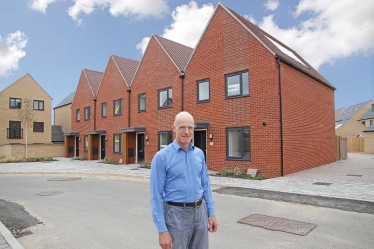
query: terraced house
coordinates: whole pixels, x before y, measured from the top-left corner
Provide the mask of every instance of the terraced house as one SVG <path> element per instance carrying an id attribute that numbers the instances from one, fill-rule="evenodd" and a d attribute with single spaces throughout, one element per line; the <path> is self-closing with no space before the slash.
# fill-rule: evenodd
<path id="1" fill-rule="evenodd" d="M 195 48 L 190 48 L 156 35 L 152 36 L 141 61 L 138 65 L 132 60 L 111 56 L 97 95 L 97 106 L 106 105 L 105 119 L 102 115 L 104 108 L 94 108 L 94 115 L 103 117 L 95 126 L 89 122 L 85 126 L 76 117 L 72 119 L 72 130 L 77 139 L 85 137 L 88 159 L 99 159 L 99 148 L 105 148 L 105 155 L 127 164 L 142 161 L 151 161 L 154 154 L 173 141 L 172 127 L 175 115 L 182 110 L 190 112 L 195 117 L 194 144 L 204 151 L 208 168 L 216 171 L 226 168 L 257 169 L 268 177 L 275 177 L 311 168 L 335 161 L 334 98 L 334 87 L 306 61 L 290 48 L 272 36 L 220 3 L 215 10 Z M 81 78 L 73 104 L 72 117 L 85 105 L 75 105 L 75 100 L 82 100 L 88 94 L 94 104 L 92 93 L 87 87 L 80 91 Z M 122 61 L 127 74 L 121 68 L 118 61 Z M 98 139 L 90 139 L 90 135 L 101 135 Z M 121 113 L 115 113 L 119 103 Z M 74 155 L 67 152 L 66 156 Z"/>

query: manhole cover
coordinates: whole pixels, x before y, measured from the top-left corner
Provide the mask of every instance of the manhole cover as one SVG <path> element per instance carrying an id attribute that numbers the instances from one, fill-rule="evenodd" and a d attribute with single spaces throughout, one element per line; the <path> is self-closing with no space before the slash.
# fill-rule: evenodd
<path id="1" fill-rule="evenodd" d="M 141 170 L 138 168 L 131 168 L 133 169 L 129 169 L 132 170 Z"/>
<path id="2" fill-rule="evenodd" d="M 49 196 L 56 195 L 64 193 L 60 191 L 45 191 L 47 192 L 42 192 L 35 195 L 44 196 Z"/>
<path id="3" fill-rule="evenodd" d="M 349 176 L 360 177 L 364 176 L 363 175 L 349 174 L 347 175 L 345 176 Z"/>
<path id="4" fill-rule="evenodd" d="M 72 181 L 81 180 L 81 178 L 79 177 L 55 177 L 57 178 L 53 178 L 46 181 Z"/>
<path id="5" fill-rule="evenodd" d="M 268 216 L 259 214 L 253 214 L 249 216 L 241 219 L 237 223 L 245 224 L 253 226 L 261 227 L 267 229 L 275 231 L 279 231 L 305 236 L 317 226 L 316 224 L 309 223 L 298 221 L 277 217 Z"/>
<path id="6" fill-rule="evenodd" d="M 323 185 L 328 186 L 332 184 L 333 183 L 319 182 L 315 182 L 312 184 L 317 185 Z"/>

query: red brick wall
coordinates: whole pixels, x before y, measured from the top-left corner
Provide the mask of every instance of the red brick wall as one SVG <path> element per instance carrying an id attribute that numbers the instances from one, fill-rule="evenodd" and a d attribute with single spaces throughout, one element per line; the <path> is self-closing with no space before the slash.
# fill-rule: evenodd
<path id="1" fill-rule="evenodd" d="M 283 98 L 283 119 L 284 141 L 284 174 L 288 174 L 308 169 L 336 161 L 335 154 L 335 132 L 334 91 L 326 86 L 309 77 L 284 63 L 281 63 L 282 86 Z"/>
<path id="2" fill-rule="evenodd" d="M 78 85 L 72 106 L 71 110 L 72 116 L 72 132 L 79 132 L 79 139 L 80 137 L 79 146 L 79 155 L 82 156 L 88 157 L 88 153 L 84 151 L 84 137 L 88 130 L 94 130 L 94 97 L 91 89 L 83 72 L 82 71 Z M 84 108 L 90 106 L 90 120 L 84 121 Z M 76 109 L 80 109 L 80 121 L 76 123 Z"/>
<path id="3" fill-rule="evenodd" d="M 145 142 L 145 161 L 151 161 L 154 155 L 158 150 L 158 131 L 165 131 L 172 130 L 172 126 L 174 121 L 174 116 L 181 111 L 181 80 L 179 77 L 179 71 L 159 44 L 153 36 L 141 62 L 140 66 L 132 84 L 131 95 L 130 126 L 146 126 L 145 136 L 149 137 L 148 141 Z M 158 108 L 158 90 L 162 89 L 172 87 L 172 108 Z M 138 95 L 146 92 L 146 112 L 138 112 Z"/>
<path id="4" fill-rule="evenodd" d="M 114 150 L 113 145 L 114 140 L 113 134 L 117 133 L 121 133 L 121 128 L 125 128 L 128 127 L 128 94 L 127 90 L 128 88 L 124 80 L 115 63 L 112 58 L 110 58 L 106 68 L 100 88 L 98 93 L 97 100 L 97 115 L 96 130 L 106 130 L 106 134 L 107 142 L 106 140 L 105 150 L 106 156 L 112 160 L 117 161 L 121 159 L 123 155 L 113 153 Z M 114 115 L 114 104 L 113 100 L 122 99 L 122 115 Z M 101 104 L 105 102 L 107 103 L 107 117 L 103 118 L 101 114 Z"/>
<path id="5" fill-rule="evenodd" d="M 280 138 L 278 73 L 276 62 L 273 55 L 263 46 L 231 16 L 220 7 L 218 7 L 216 14 L 212 19 L 201 40 L 186 70 L 185 91 L 185 110 L 190 112 L 194 117 L 196 121 L 210 121 L 210 125 L 206 134 L 213 134 L 213 140 L 208 139 L 207 152 L 207 165 L 209 169 L 220 170 L 224 168 L 233 168 L 238 167 L 245 171 L 250 167 L 260 169 L 263 174 L 272 177 L 280 175 Z M 226 160 L 226 127 L 241 127 L 250 125 L 251 160 Z M 225 99 L 225 74 L 237 72 L 248 69 L 250 85 L 250 96 L 229 99 Z M 210 103 L 197 103 L 197 94 L 196 81 L 205 78 L 210 78 Z M 214 145 L 208 145 L 211 140 Z M 267 125 L 263 126 L 264 121 Z"/>

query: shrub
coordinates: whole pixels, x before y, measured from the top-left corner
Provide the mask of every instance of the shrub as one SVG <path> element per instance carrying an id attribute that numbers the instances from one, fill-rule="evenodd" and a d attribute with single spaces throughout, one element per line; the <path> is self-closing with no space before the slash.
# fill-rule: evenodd
<path id="1" fill-rule="evenodd" d="M 145 168 L 150 169 L 151 167 L 151 162 L 145 161 L 146 160 L 142 161 L 139 162 L 140 168 Z"/>
<path id="2" fill-rule="evenodd" d="M 76 159 L 80 160 L 86 160 L 88 159 L 84 156 L 81 156 Z"/>

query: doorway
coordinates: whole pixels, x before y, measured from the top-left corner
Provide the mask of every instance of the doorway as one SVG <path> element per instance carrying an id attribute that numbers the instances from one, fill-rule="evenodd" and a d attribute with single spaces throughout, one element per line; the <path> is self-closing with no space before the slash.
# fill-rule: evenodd
<path id="1" fill-rule="evenodd" d="M 140 161 L 144 161 L 144 133 L 138 133 L 137 136 L 137 163 L 142 162 Z"/>
<path id="2" fill-rule="evenodd" d="M 105 135 L 101 135 L 100 138 L 100 159 L 102 160 L 104 159 L 106 155 L 105 154 L 105 145 L 106 141 L 105 139 Z"/>
<path id="3" fill-rule="evenodd" d="M 75 157 L 79 157 L 79 137 L 76 136 L 75 139 Z"/>
<path id="4" fill-rule="evenodd" d="M 205 160 L 206 162 L 206 130 L 195 130 L 194 133 L 194 141 L 193 143 L 194 145 L 202 150 L 204 154 Z"/>

